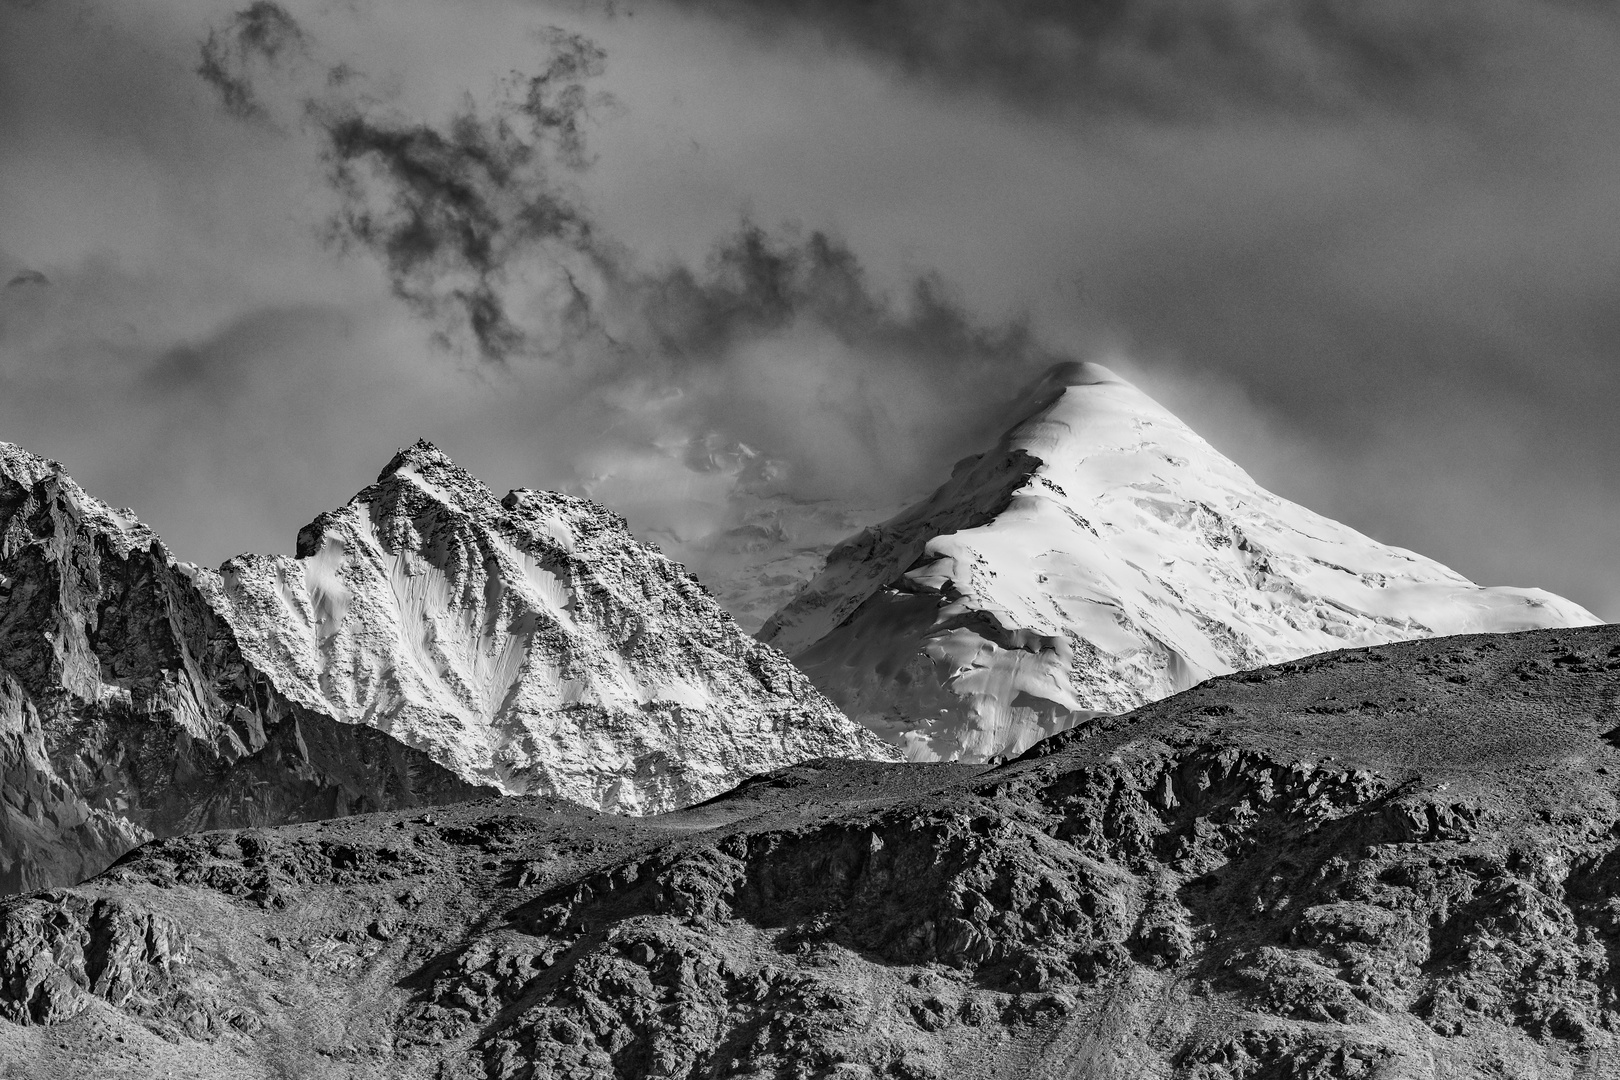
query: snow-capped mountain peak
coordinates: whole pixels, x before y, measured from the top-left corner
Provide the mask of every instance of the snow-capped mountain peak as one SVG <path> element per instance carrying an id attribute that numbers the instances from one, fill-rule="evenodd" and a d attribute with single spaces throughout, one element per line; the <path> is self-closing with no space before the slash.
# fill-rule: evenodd
<path id="1" fill-rule="evenodd" d="M 1040 738 L 1100 713 L 1122 712 L 1220 674 L 1332 649 L 1435 635 L 1597 623 L 1583 607 L 1539 589 L 1483 588 L 1430 559 L 1377 541 L 1269 492 L 1146 394 L 1099 364 L 1064 364 L 1053 369 L 1027 396 L 1022 417 L 990 451 L 959 463 L 950 480 L 927 500 L 835 548 L 821 574 L 767 623 L 760 636 L 786 651 L 851 715 L 898 744 L 914 759 L 982 759 L 1020 751 Z"/>
<path id="2" fill-rule="evenodd" d="M 372 486 L 300 531 L 295 558 L 247 555 L 227 561 L 216 575 L 204 575 L 203 590 L 235 630 L 244 650 L 291 698 L 343 721 L 377 726 L 471 780 L 510 792 L 561 794 L 593 806 L 635 812 L 667 809 L 715 794 L 753 773 L 814 756 L 889 756 L 888 746 L 838 713 L 781 654 L 747 636 L 684 569 L 632 537 L 623 518 L 584 498 L 520 489 L 500 498 L 429 443 L 419 442 L 397 454 Z"/>

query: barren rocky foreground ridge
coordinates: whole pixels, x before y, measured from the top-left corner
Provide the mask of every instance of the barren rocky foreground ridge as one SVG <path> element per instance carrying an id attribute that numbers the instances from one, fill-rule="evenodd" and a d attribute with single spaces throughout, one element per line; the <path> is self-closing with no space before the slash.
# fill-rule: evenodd
<path id="1" fill-rule="evenodd" d="M 635 820 L 545 797 L 505 798 L 273 828 L 220 831 L 152 842 L 91 882 L 0 904 L 0 1056 L 14 1077 L 1082 1077 L 1304 1080 L 1431 1077 L 1593 1078 L 1620 1075 L 1620 626 L 1427 640 L 1334 653 L 1214 680 L 1128 715 L 1091 721 L 1000 767 L 818 761 L 764 775 L 700 807 Z"/>

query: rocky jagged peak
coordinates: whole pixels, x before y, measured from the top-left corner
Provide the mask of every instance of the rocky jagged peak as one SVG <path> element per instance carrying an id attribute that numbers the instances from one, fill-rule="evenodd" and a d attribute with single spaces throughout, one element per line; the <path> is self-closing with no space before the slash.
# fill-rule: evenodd
<path id="1" fill-rule="evenodd" d="M 233 635 L 196 586 L 210 574 L 172 559 L 157 537 L 129 511 L 114 509 L 85 493 L 57 464 L 6 443 L 0 446 L 0 892 L 71 883 L 99 870 L 145 838 L 206 827 L 287 821 L 486 794 L 379 732 L 342 724 L 289 703 L 240 656 Z"/>
<path id="2" fill-rule="evenodd" d="M 133 551 L 157 550 L 165 561 L 170 557 L 156 534 L 137 518 L 132 508 L 115 508 L 88 494 L 65 472 L 61 463 L 35 454 L 15 444 L 0 442 L 0 520 L 7 548 L 23 541 L 24 533 L 32 540 L 39 540 L 35 526 L 10 528 L 16 518 L 30 519 L 41 513 L 62 515 L 66 529 L 51 533 L 58 550 L 67 542 L 67 534 L 81 527 L 103 538 L 113 551 L 126 557 Z"/>
<path id="3" fill-rule="evenodd" d="M 470 780 L 514 793 L 552 793 L 606 809 L 643 812 L 667 809 L 717 793 L 753 773 L 810 757 L 889 756 L 882 742 L 844 717 L 777 651 L 745 635 L 685 569 L 634 538 L 623 518 L 586 499 L 520 488 L 501 499 L 425 440 L 400 451 L 374 484 L 300 532 L 297 559 L 244 555 L 199 580 L 255 662 L 295 701 L 345 721 L 382 727 Z"/>
<path id="4" fill-rule="evenodd" d="M 493 512 L 498 500 L 492 491 L 478 479 L 455 463 L 448 455 L 426 439 L 419 439 L 410 446 L 399 450 L 378 477 L 376 488 L 387 489 L 402 481 L 412 486 L 424 496 L 464 512 Z M 356 497 L 364 500 L 372 488 Z"/>
<path id="5" fill-rule="evenodd" d="M 461 495 L 482 495 L 494 502 L 494 496 L 483 483 L 459 466 L 446 454 L 433 443 L 425 439 L 418 439 L 413 445 L 399 449 L 378 477 L 377 484 L 385 484 L 393 477 L 417 477 L 443 489 Z"/>
<path id="6" fill-rule="evenodd" d="M 447 467 L 459 469 L 449 457 L 436 444 L 425 438 L 419 438 L 409 446 L 399 449 L 390 461 L 379 474 L 377 482 L 383 482 L 390 476 L 405 468 L 422 470 Z"/>
<path id="7" fill-rule="evenodd" d="M 15 444 L 0 441 L 0 477 L 20 487 L 31 487 L 46 477 L 62 473 L 63 467 L 59 462 L 41 457 Z"/>
<path id="8" fill-rule="evenodd" d="M 299 531 L 295 552 L 297 559 L 314 558 L 331 545 L 340 550 L 346 542 L 344 535 L 357 527 L 375 529 L 395 547 L 409 546 L 417 535 L 446 526 L 466 527 L 475 522 L 488 522 L 499 516 L 500 504 L 493 492 L 427 439 L 418 439 L 413 445 L 399 449 L 372 485 L 362 490 L 342 508 L 323 513 Z M 370 518 L 371 526 L 358 525 L 361 517 Z"/>

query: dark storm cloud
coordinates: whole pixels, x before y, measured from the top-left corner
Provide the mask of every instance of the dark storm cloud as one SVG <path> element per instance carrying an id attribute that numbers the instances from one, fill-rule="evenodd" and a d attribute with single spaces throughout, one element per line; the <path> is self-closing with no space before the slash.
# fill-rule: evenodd
<path id="1" fill-rule="evenodd" d="M 608 101 L 591 87 L 604 71 L 603 51 L 580 35 L 551 30 L 542 35 L 547 55 L 535 74 L 514 75 L 496 101 L 465 103 L 440 122 L 402 115 L 362 91 L 360 76 L 311 90 L 303 114 L 322 134 L 329 180 L 341 203 L 329 226 L 332 240 L 347 251 L 369 254 L 384 268 L 394 293 L 431 326 L 439 343 L 504 367 L 521 358 L 571 369 L 579 397 L 630 392 L 640 400 L 676 393 L 658 420 L 688 436 L 699 459 L 713 446 L 743 443 L 794 462 L 802 480 L 854 467 L 845 487 L 911 485 L 917 461 L 966 452 L 1001 419 L 985 404 L 1011 397 L 1018 381 L 1063 358 L 1041 344 L 1022 320 L 989 324 L 974 318 L 937 274 L 916 275 L 899 299 L 878 291 L 849 247 L 824 232 L 765 228 L 748 221 L 714 244 L 700 266 L 647 266 L 598 226 L 580 191 L 590 158 L 584 136 L 594 110 Z M 770 342 L 810 336 L 823 343 L 805 353 L 766 356 Z M 857 446 L 870 460 L 864 469 L 829 445 Z"/>
<path id="2" fill-rule="evenodd" d="M 549 35 L 550 59 L 539 73 L 524 78 L 485 116 L 470 104 L 442 125 L 371 115 L 350 101 L 334 99 L 313 103 L 309 113 L 324 128 L 330 179 L 344 202 L 332 225 L 332 236 L 342 244 L 371 251 L 384 265 L 395 293 L 420 314 L 440 325 L 439 338 L 447 344 L 463 329 L 486 359 L 501 361 L 525 346 L 524 334 L 513 321 L 502 293 L 513 262 L 563 250 L 589 254 L 594 248 L 592 224 L 553 178 L 557 172 L 577 172 L 587 165 L 582 125 L 594 100 L 585 83 L 602 72 L 603 52 L 586 38 L 561 32 Z M 555 312 L 565 322 L 578 316 L 566 306 Z"/>
<path id="3" fill-rule="evenodd" d="M 934 273 L 915 278 L 904 305 L 874 293 L 859 261 L 845 244 L 819 231 L 801 240 L 790 231 L 776 234 L 746 221 L 736 234 L 715 246 L 703 273 L 679 266 L 635 281 L 660 348 L 672 356 L 697 360 L 722 355 L 744 337 L 787 329 L 800 319 L 813 320 L 851 347 L 876 355 L 934 356 L 942 367 L 989 364 L 1002 359 L 1022 366 L 1058 361 L 1042 349 L 1023 322 L 983 325 L 950 297 L 950 286 Z"/>
<path id="4" fill-rule="evenodd" d="M 442 126 L 388 127 L 351 113 L 327 128 L 344 206 L 335 224 L 344 243 L 372 252 L 388 270 L 396 292 L 435 327 L 439 341 L 452 345 L 464 334 L 484 359 L 506 364 L 523 357 L 575 367 L 581 396 L 635 384 L 645 395 L 678 390 L 683 404 L 664 420 L 691 433 L 694 448 L 720 435 L 793 459 L 801 472 L 813 475 L 829 456 L 822 442 L 853 441 L 871 458 L 861 483 L 888 485 L 920 460 L 967 452 L 1001 417 L 985 405 L 1011 396 L 1013 383 L 1063 358 L 1042 345 L 1022 321 L 988 324 L 971 316 L 937 275 L 918 275 L 899 299 L 878 292 L 851 249 L 827 233 L 765 228 L 748 221 L 713 245 L 701 266 L 646 267 L 608 238 L 554 180 L 547 158 L 517 136 L 512 116 L 462 112 Z M 837 357 L 784 355 L 764 363 L 801 369 L 775 382 L 776 403 L 752 398 L 727 375 L 754 360 L 750 350 L 774 340 L 809 333 L 837 343 Z M 811 376 L 813 402 L 798 401 L 793 382 Z M 909 397 L 894 415 L 883 407 L 898 391 Z M 352 171 L 358 161 L 368 166 L 364 183 Z"/>
<path id="5" fill-rule="evenodd" d="M 305 52 L 308 44 L 304 30 L 284 8 L 271 0 L 257 0 L 233 16 L 224 26 L 213 29 L 199 46 L 200 56 L 197 74 L 217 91 L 226 110 L 240 119 L 265 119 L 268 113 L 252 85 L 256 69 L 276 66 Z"/>
<path id="6" fill-rule="evenodd" d="M 903 305 L 875 294 L 850 248 L 821 232 L 770 231 L 750 222 L 714 245 L 703 267 L 640 268 L 631 253 L 606 239 L 563 176 L 578 173 L 590 164 L 584 135 L 590 111 L 601 99 L 588 85 L 603 73 L 605 53 L 583 36 L 553 32 L 547 36 L 550 54 L 540 73 L 517 80 L 505 99 L 481 111 L 471 103 L 441 124 L 376 117 L 351 102 L 317 104 L 310 110 L 325 130 L 332 183 L 344 201 L 332 229 L 340 243 L 371 252 L 385 266 L 396 293 L 433 324 L 446 345 L 465 333 L 483 358 L 504 362 L 517 354 L 553 351 L 640 374 L 722 362 L 738 345 L 808 320 L 878 362 L 928 362 L 942 372 L 1008 365 L 1019 371 L 1053 360 L 1021 323 L 983 327 L 949 297 L 949 286 L 932 274 L 916 278 Z M 534 302 L 535 280 L 524 273 L 538 267 L 562 281 L 527 321 L 512 309 Z"/>
<path id="7" fill-rule="evenodd" d="M 765 36 L 779 37 L 805 29 L 952 89 L 980 88 L 1025 105 L 1075 104 L 1092 113 L 1124 107 L 1168 115 L 1210 115 L 1240 104 L 1264 103 L 1293 110 L 1334 110 L 1370 97 L 1405 101 L 1473 68 L 1501 4 L 1491 0 L 1420 2 L 1405 0 L 1298 0 L 1282 3 L 1247 0 L 835 0 L 671 0 L 676 6 L 741 22 Z"/>
<path id="8" fill-rule="evenodd" d="M 799 490 L 838 490 L 882 499 L 907 494 L 920 478 L 979 446 L 1005 420 L 1003 409 L 1024 379 L 1065 358 L 1044 345 L 1022 320 L 989 324 L 968 312 L 945 282 L 933 274 L 916 277 L 903 297 L 892 297 L 874 288 L 859 261 L 843 243 L 820 232 L 770 231 L 745 223 L 733 236 L 715 246 L 701 271 L 678 267 L 626 280 L 643 345 L 633 350 L 671 385 L 685 390 L 684 425 L 696 433 L 720 432 L 794 464 Z M 736 385 L 743 373 L 756 384 Z"/>

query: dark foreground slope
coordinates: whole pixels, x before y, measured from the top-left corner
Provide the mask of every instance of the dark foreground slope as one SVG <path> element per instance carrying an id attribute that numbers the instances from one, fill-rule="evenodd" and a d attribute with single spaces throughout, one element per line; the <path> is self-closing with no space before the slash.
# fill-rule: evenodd
<path id="1" fill-rule="evenodd" d="M 1064 734 L 1003 768 L 823 763 L 770 774 L 702 807 L 642 821 L 594 813 L 558 801 L 511 799 L 278 828 L 197 835 L 151 843 L 87 885 L 0 904 L 0 1076 L 271 1077 L 1164 1077 L 1213 1078 L 1606 1077 L 1620 1076 L 1620 749 L 1620 626 L 1419 642 L 1330 655 L 1214 681 L 1135 713 Z"/>

